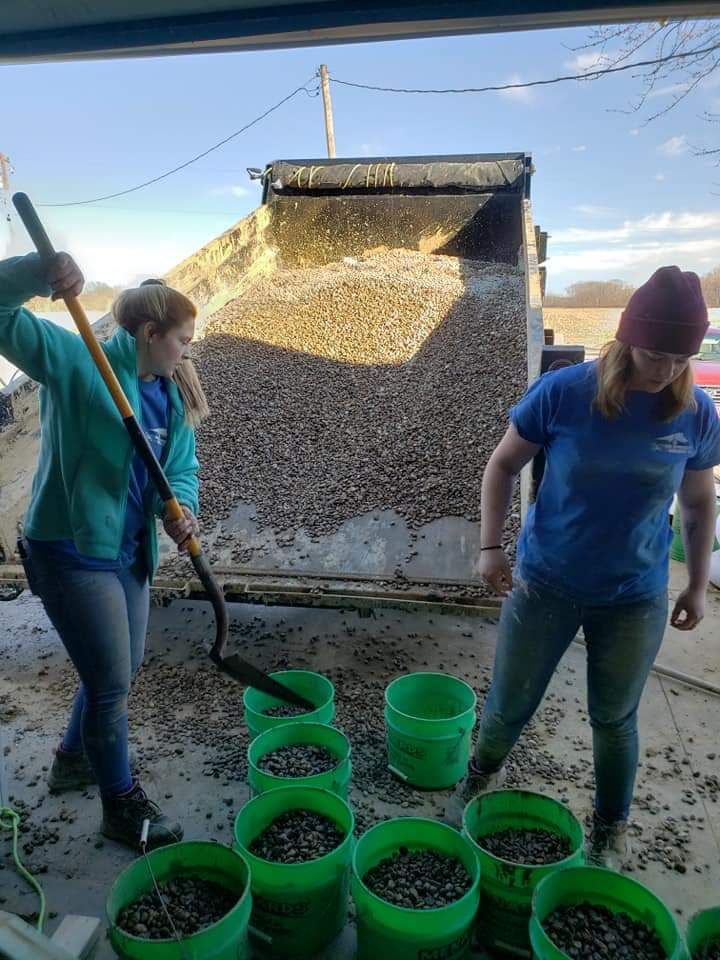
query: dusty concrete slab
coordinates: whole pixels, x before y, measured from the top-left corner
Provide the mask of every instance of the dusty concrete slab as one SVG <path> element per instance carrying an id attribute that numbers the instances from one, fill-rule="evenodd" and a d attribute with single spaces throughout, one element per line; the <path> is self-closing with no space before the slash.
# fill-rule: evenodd
<path id="1" fill-rule="evenodd" d="M 380 818 L 411 813 L 440 817 L 448 793 L 421 793 L 393 782 L 384 767 L 382 691 L 389 679 L 406 670 L 440 669 L 460 675 L 484 693 L 492 661 L 496 629 L 492 622 L 387 611 L 368 617 L 349 611 L 233 606 L 233 640 L 264 667 L 305 666 L 330 674 L 337 687 L 338 722 L 352 734 L 355 771 L 352 798 L 361 830 Z M 0 680 L 0 715 L 6 735 L 5 761 L 13 802 L 29 811 L 26 861 L 38 872 L 48 897 L 51 932 L 66 912 L 101 915 L 111 882 L 134 855 L 98 835 L 99 803 L 94 790 L 49 798 L 43 780 L 54 748 L 61 733 L 75 682 L 63 651 L 37 600 L 25 594 L 0 608 L 3 625 Z M 187 837 L 230 842 L 234 814 L 248 797 L 243 757 L 246 745 L 239 688 L 215 672 L 203 652 L 213 633 L 208 604 L 178 601 L 152 610 L 147 659 L 131 700 L 131 738 L 141 757 L 142 779 L 152 796 L 184 821 Z M 679 683 L 652 678 L 642 704 L 643 756 L 633 820 L 636 846 L 647 862 L 636 860 L 635 873 L 683 917 L 720 901 L 720 804 L 710 778 L 719 771 L 714 754 L 720 722 L 720 700 Z M 581 817 L 591 809 L 592 758 L 585 706 L 584 650 L 573 645 L 558 670 L 536 723 L 523 739 L 511 762 L 511 781 L 559 796 Z M 10 869 L 7 841 L 2 842 L 0 864 L 0 906 L 28 916 L 37 908 L 34 896 Z M 702 645 L 670 633 L 661 657 L 672 655 L 687 673 L 706 672 Z M 351 921 L 343 935 L 324 955 L 342 960 L 354 954 L 354 931 Z M 715 597 L 705 636 L 718 638 L 720 621 Z M 99 960 L 113 956 L 106 941 L 97 950 Z"/>

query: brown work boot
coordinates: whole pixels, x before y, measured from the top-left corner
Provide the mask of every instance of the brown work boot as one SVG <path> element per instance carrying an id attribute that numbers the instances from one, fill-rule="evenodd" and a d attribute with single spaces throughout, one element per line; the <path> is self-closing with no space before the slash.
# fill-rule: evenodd
<path id="1" fill-rule="evenodd" d="M 607 822 L 603 820 L 594 812 L 589 836 L 586 842 L 586 860 L 589 865 L 604 867 L 614 870 L 619 871 L 626 865 L 632 854 L 627 820 L 620 820 L 612 822 Z"/>
<path id="2" fill-rule="evenodd" d="M 164 814 L 158 805 L 149 799 L 136 779 L 131 790 L 121 795 L 102 799 L 103 813 L 101 832 L 107 837 L 135 849 L 139 849 L 143 823 L 147 819 L 149 823 L 147 850 L 180 841 L 183 837 L 183 827 Z"/>
<path id="3" fill-rule="evenodd" d="M 68 791 L 84 789 L 89 786 L 97 784 L 97 779 L 86 753 L 82 751 L 66 751 L 59 748 L 55 753 L 50 771 L 47 777 L 47 782 L 50 793 L 57 794 Z M 131 773 L 137 772 L 137 757 L 131 752 L 129 758 Z"/>
<path id="4" fill-rule="evenodd" d="M 457 786 L 449 799 L 445 809 L 444 822 L 449 825 L 461 831 L 463 814 L 467 804 L 477 796 L 503 787 L 506 779 L 507 773 L 504 765 L 496 771 L 485 773 L 476 769 L 471 761 L 467 774 Z"/>

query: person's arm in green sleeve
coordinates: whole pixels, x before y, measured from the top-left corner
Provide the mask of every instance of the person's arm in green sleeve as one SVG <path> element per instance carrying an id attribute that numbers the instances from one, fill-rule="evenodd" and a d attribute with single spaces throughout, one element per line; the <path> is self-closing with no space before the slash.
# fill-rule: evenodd
<path id="1" fill-rule="evenodd" d="M 22 305 L 34 296 L 51 296 L 54 301 L 66 295 L 76 296 L 82 291 L 83 277 L 69 254 L 56 254 L 49 268 L 45 268 L 36 253 L 0 261 L 0 354 L 35 381 L 46 384 L 52 379 L 56 371 L 60 375 L 67 372 L 67 366 L 84 347 L 80 338 L 57 324 L 37 317 Z"/>

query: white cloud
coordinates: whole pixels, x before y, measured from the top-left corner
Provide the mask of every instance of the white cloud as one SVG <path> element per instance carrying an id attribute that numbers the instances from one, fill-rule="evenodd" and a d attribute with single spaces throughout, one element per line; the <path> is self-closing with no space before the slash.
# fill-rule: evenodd
<path id="1" fill-rule="evenodd" d="M 349 156 L 356 155 L 360 157 L 373 157 L 382 156 L 383 154 L 382 143 L 369 141 L 361 143 L 357 148 L 350 151 Z"/>
<path id="2" fill-rule="evenodd" d="M 709 257 L 706 262 L 717 262 L 720 257 L 720 235 L 701 239 L 680 241 L 672 240 L 605 247 L 599 246 L 565 253 L 559 252 L 552 254 L 551 264 L 553 275 L 575 274 L 596 276 L 603 273 L 627 275 L 627 271 L 645 266 L 647 272 L 663 264 L 679 262 L 691 269 L 693 263 Z"/>
<path id="3" fill-rule="evenodd" d="M 499 95 L 506 99 L 521 103 L 529 103 L 535 101 L 535 92 L 533 88 L 525 87 L 517 87 L 499 91 Z M 518 84 L 524 82 L 518 73 L 513 73 L 506 82 L 512 84 Z"/>
<path id="4" fill-rule="evenodd" d="M 659 172 L 655 174 L 655 180 L 660 182 L 665 181 L 666 177 L 664 173 Z"/>
<path id="5" fill-rule="evenodd" d="M 640 132 L 640 128 L 631 128 L 628 133 L 632 136 L 638 136 Z"/>
<path id="6" fill-rule="evenodd" d="M 586 71 L 603 67 L 610 64 L 610 59 L 607 54 L 604 54 L 598 51 L 585 51 L 578 54 L 571 60 L 565 61 L 564 66 L 569 69 L 576 71 Z"/>
<path id="7" fill-rule="evenodd" d="M 657 147 L 658 151 L 668 156 L 680 156 L 687 152 L 689 148 L 686 135 L 675 135 Z"/>
<path id="8" fill-rule="evenodd" d="M 678 83 L 652 89 L 647 95 L 647 99 L 656 98 L 666 96 L 672 96 L 686 92 L 689 87 L 689 83 Z"/>
<path id="9" fill-rule="evenodd" d="M 579 245 L 597 242 L 617 244 L 647 235 L 698 232 L 712 230 L 720 230 L 720 212 L 712 213 L 696 213 L 684 212 L 676 213 L 667 211 L 657 214 L 652 214 L 637 220 L 626 220 L 620 226 L 607 229 L 589 229 L 574 227 L 558 230 L 552 230 L 553 245 Z"/>
<path id="10" fill-rule="evenodd" d="M 573 206 L 573 210 L 586 216 L 597 217 L 603 217 L 610 216 L 616 213 L 615 209 L 610 207 L 598 205 L 584 204 Z"/>
<path id="11" fill-rule="evenodd" d="M 238 198 L 242 198 L 250 196 L 251 192 L 247 187 L 239 185 L 225 185 L 216 187 L 210 189 L 209 194 L 211 196 L 224 196 L 231 195 Z"/>
<path id="12" fill-rule="evenodd" d="M 587 146 L 583 144 L 572 147 L 572 152 L 584 152 L 587 150 Z"/>

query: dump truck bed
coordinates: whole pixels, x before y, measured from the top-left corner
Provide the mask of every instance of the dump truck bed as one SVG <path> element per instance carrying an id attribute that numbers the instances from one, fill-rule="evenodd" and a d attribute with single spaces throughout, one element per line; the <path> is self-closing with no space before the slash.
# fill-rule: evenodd
<path id="1" fill-rule="evenodd" d="M 452 157 L 276 161 L 263 170 L 263 206 L 170 273 L 166 279 L 195 298 L 201 308 L 196 360 L 213 409 L 212 419 L 198 431 L 204 543 L 229 595 L 268 602 L 441 603 L 486 608 L 489 601 L 477 577 L 480 478 L 487 456 L 504 429 L 507 409 L 539 369 L 543 341 L 540 280 L 529 195 L 531 161 L 525 153 Z M 175 591 L 196 592 L 188 568 L 165 542 L 159 584 Z M 525 480 L 505 537 L 510 546 L 527 498 Z M 0 519 L 3 549 L 12 550 L 10 535 L 19 502 Z M 29 448 L 16 481 L 30 474 Z"/>

